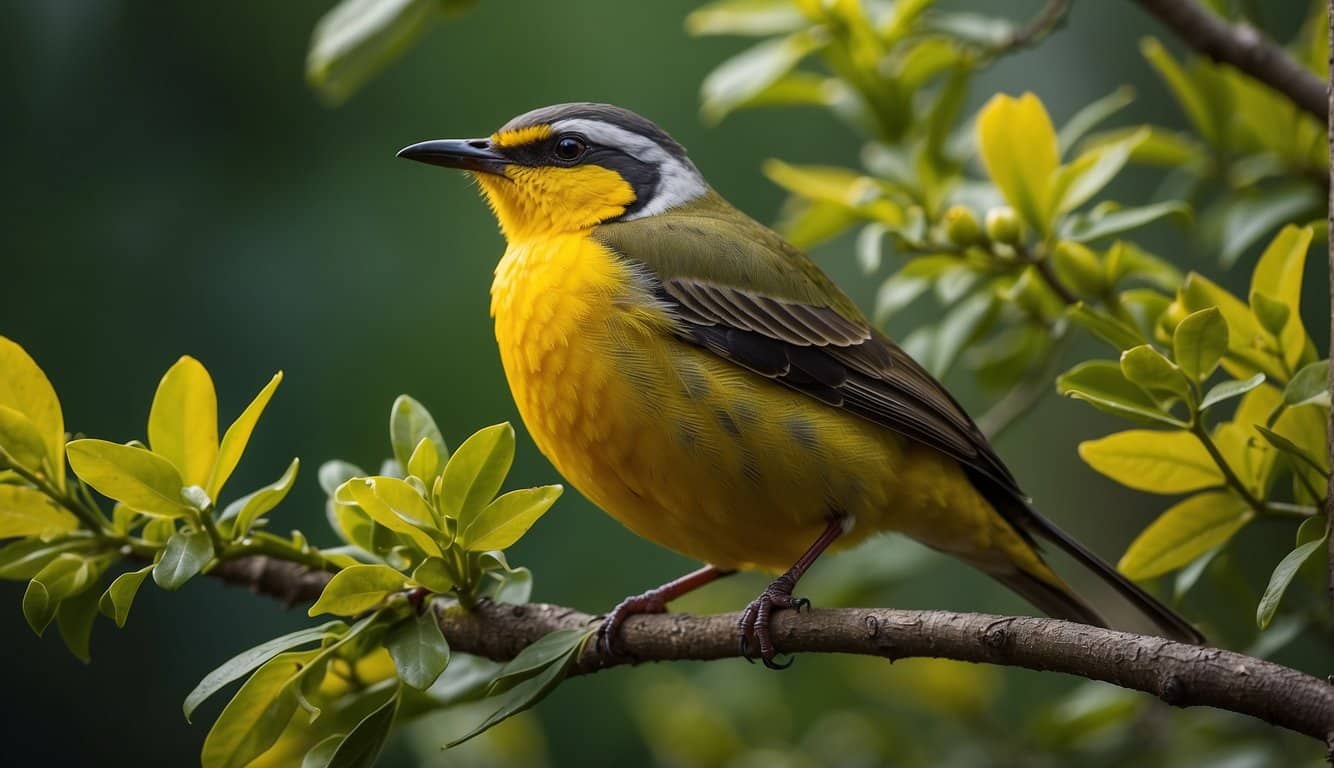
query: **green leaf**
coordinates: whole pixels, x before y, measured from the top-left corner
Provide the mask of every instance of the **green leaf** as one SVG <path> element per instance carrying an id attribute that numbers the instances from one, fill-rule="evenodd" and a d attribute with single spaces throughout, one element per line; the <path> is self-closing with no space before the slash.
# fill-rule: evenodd
<path id="1" fill-rule="evenodd" d="M 57 535 L 75 530 L 79 527 L 78 519 L 41 492 L 31 487 L 5 484 L 0 486 L 0 539 L 15 537 L 40 537 L 48 539 Z"/>
<path id="2" fill-rule="evenodd" d="M 1174 581 L 1173 594 L 1173 601 L 1179 603 L 1195 586 L 1218 554 L 1222 551 L 1221 547 L 1209 551 L 1201 555 L 1179 571 Z"/>
<path id="3" fill-rule="evenodd" d="M 513 461 L 515 441 L 513 427 L 507 422 L 480 430 L 468 438 L 449 459 L 443 474 L 443 479 L 437 501 L 440 511 L 444 516 L 458 520 L 462 528 L 485 508 L 501 487 Z"/>
<path id="4" fill-rule="evenodd" d="M 206 736 L 201 753 L 201 768 L 242 768 L 271 747 L 279 737 L 298 707 L 298 686 L 302 673 L 321 651 L 313 651 L 283 653 L 270 659 L 249 678 L 223 710 Z"/>
<path id="5" fill-rule="evenodd" d="M 1284 390 L 1283 398 L 1288 407 L 1295 407 L 1310 403 L 1318 403 L 1329 406 L 1329 359 L 1307 364 L 1297 372 Z M 2 510 L 4 504 L 0 504 Z"/>
<path id="6" fill-rule="evenodd" d="M 1070 151 L 1077 142 L 1092 129 L 1127 106 L 1135 99 L 1135 89 L 1129 86 L 1121 86 L 1111 93 L 1094 101 L 1077 111 L 1058 132 L 1058 143 L 1062 153 Z"/>
<path id="7" fill-rule="evenodd" d="M 715 123 L 721 120 L 740 105 L 779 80 L 805 58 L 825 44 L 822 37 L 804 29 L 790 34 L 761 42 L 745 50 L 720 64 L 703 79 L 701 86 L 702 113 L 706 121 Z"/>
<path id="8" fill-rule="evenodd" d="M 1307 336 L 1301 322 L 1300 305 L 1303 274 L 1306 259 L 1313 237 L 1313 228 L 1290 225 L 1284 227 L 1265 250 L 1256 265 L 1251 279 L 1251 292 L 1259 292 L 1282 302 L 1289 308 L 1291 320 L 1279 337 L 1282 357 L 1288 366 L 1294 368 L 1300 363 L 1307 346 Z"/>
<path id="9" fill-rule="evenodd" d="M 491 594 L 491 599 L 498 603 L 505 603 L 517 605 L 527 604 L 531 596 L 533 581 L 531 570 L 524 567 L 505 570 L 499 577 L 499 583 Z"/>
<path id="10" fill-rule="evenodd" d="M 1321 519 L 1319 537 L 1301 543 L 1280 561 L 1272 573 L 1266 589 L 1257 607 L 1256 620 L 1259 629 L 1264 630 L 1268 628 L 1287 589 L 1299 569 L 1314 553 L 1322 548 L 1326 540 L 1326 530 Z"/>
<path id="11" fill-rule="evenodd" d="M 255 520 L 269 512 L 281 502 L 292 488 L 299 468 L 299 459 L 295 457 L 284 473 L 276 482 L 257 490 L 229 504 L 219 519 L 221 523 L 230 522 L 230 531 L 233 538 L 241 538 L 248 532 Z"/>
<path id="12" fill-rule="evenodd" d="M 1137 207 L 1122 208 L 1108 212 L 1092 212 L 1069 217 L 1061 230 L 1061 238 L 1086 243 L 1117 236 L 1167 217 L 1189 218 L 1190 207 L 1181 201 L 1166 201 Z"/>
<path id="13" fill-rule="evenodd" d="M 329 736 L 315 744 L 305 755 L 301 764 L 301 768 L 328 768 L 330 762 L 345 738 L 345 734 L 340 733 Z"/>
<path id="14" fill-rule="evenodd" d="M 117 627 L 124 627 L 131 607 L 138 590 L 155 566 L 149 565 L 137 570 L 123 573 L 116 578 L 101 596 L 98 605 L 101 612 L 116 623 Z"/>
<path id="15" fill-rule="evenodd" d="M 1272 445 L 1285 455 L 1295 459 L 1298 467 L 1305 465 L 1320 473 L 1321 476 L 1327 477 L 1329 473 L 1318 459 L 1310 455 L 1304 448 L 1288 438 L 1257 423 L 1254 428 Z"/>
<path id="16" fill-rule="evenodd" d="M 1109 344 L 1118 351 L 1129 349 L 1144 344 L 1144 338 L 1132 327 L 1112 316 L 1100 310 L 1092 308 L 1083 302 L 1078 302 L 1068 308 L 1066 315 L 1078 325 Z"/>
<path id="17" fill-rule="evenodd" d="M 693 36 L 716 35 L 767 36 L 795 31 L 806 25 L 805 17 L 796 6 L 787 0 L 720 0 L 705 5 L 689 13 L 685 20 L 686 31 Z"/>
<path id="18" fill-rule="evenodd" d="M 435 446 L 437 458 L 448 457 L 448 449 L 442 435 L 429 411 L 421 403 L 406 395 L 400 395 L 393 403 L 390 416 L 390 434 L 395 458 L 403 468 L 409 467 L 412 455 L 421 441 L 426 438 Z M 422 477 L 427 482 L 434 478 Z"/>
<path id="19" fill-rule="evenodd" d="M 869 275 L 878 271 L 881 265 L 884 237 L 888 230 L 882 223 L 873 222 L 866 225 L 859 231 L 856 242 L 856 254 L 857 262 L 863 273 Z"/>
<path id="20" fill-rule="evenodd" d="M 435 612 L 429 608 L 405 620 L 391 630 L 385 640 L 385 645 L 393 660 L 400 679 L 406 684 L 419 690 L 425 690 L 431 686 L 445 669 L 449 661 L 450 649 L 440 629 Z"/>
<path id="21" fill-rule="evenodd" d="M 183 705 L 184 718 L 189 722 L 196 708 L 215 693 L 282 653 L 306 644 L 322 642 L 332 634 L 347 629 L 342 621 L 331 621 L 320 626 L 299 630 L 268 641 L 242 652 L 228 660 L 205 676 L 186 698 Z"/>
<path id="22" fill-rule="evenodd" d="M 331 497 L 335 495 L 339 487 L 349 480 L 360 477 L 367 477 L 368 473 L 357 466 L 343 460 L 330 460 L 321 465 L 318 471 L 318 481 L 325 494 Z"/>
<path id="23" fill-rule="evenodd" d="M 543 698 L 563 680 L 582 643 L 582 636 L 559 655 L 542 666 L 533 674 L 494 698 L 499 706 L 480 724 L 462 736 L 450 742 L 447 746 L 452 747 L 468 740 L 510 717 L 531 707 Z M 588 633 L 580 631 L 585 638 Z"/>
<path id="24" fill-rule="evenodd" d="M 559 484 L 540 487 L 513 491 L 502 495 L 489 505 L 460 532 L 459 544 L 470 551 L 503 550 L 518 541 L 528 530 L 554 503 L 564 490 Z"/>
<path id="25" fill-rule="evenodd" d="M 0 406 L 12 409 L 25 417 L 35 428 L 41 439 L 50 466 L 48 477 L 56 486 L 63 489 L 65 485 L 64 454 L 65 432 L 60 404 L 55 392 L 46 376 L 24 349 L 10 339 L 0 336 Z"/>
<path id="26" fill-rule="evenodd" d="M 1156 39 L 1146 37 L 1141 43 L 1141 53 L 1159 73 L 1173 93 L 1181 107 L 1197 132 L 1210 144 L 1219 144 L 1222 139 L 1215 117 L 1215 112 L 1208 99 L 1191 77 L 1176 61 Z"/>
<path id="27" fill-rule="evenodd" d="M 1086 150 L 1056 172 L 1052 182 L 1052 201 L 1055 215 L 1060 215 L 1076 209 L 1095 196 L 1121 171 L 1129 160 L 1134 149 L 1148 137 L 1148 131 L 1141 130 L 1112 143 L 1103 144 Z"/>
<path id="28" fill-rule="evenodd" d="M 1288 222 L 1299 219 L 1318 210 L 1324 199 L 1308 183 L 1253 191 L 1249 194 L 1236 192 L 1212 209 L 1203 223 L 1207 242 L 1219 249 L 1219 262 L 1225 269 L 1233 266 L 1242 255 L 1263 237 Z"/>
<path id="29" fill-rule="evenodd" d="M 343 103 L 384 68 L 408 51 L 435 21 L 443 17 L 461 12 L 472 5 L 476 0 L 342 0 L 319 20 L 314 30 L 306 60 L 306 80 L 326 104 L 333 106 Z"/>
<path id="30" fill-rule="evenodd" d="M 328 768 L 372 768 L 392 730 L 401 697 L 397 688 L 393 695 L 382 705 L 363 718 L 341 742 L 328 763 Z"/>
<path id="31" fill-rule="evenodd" d="M 1287 304 L 1260 291 L 1252 290 L 1248 298 L 1251 310 L 1257 321 L 1267 332 L 1276 337 L 1280 337 L 1286 327 L 1291 316 L 1291 310 Z"/>
<path id="32" fill-rule="evenodd" d="M 442 553 L 440 546 L 426 529 L 434 527 L 434 518 L 429 507 L 419 494 L 402 480 L 383 476 L 368 478 L 354 478 L 340 486 L 334 497 L 341 503 L 356 505 L 378 524 L 391 531 L 403 534 L 425 554 L 439 557 Z"/>
<path id="33" fill-rule="evenodd" d="M 407 586 L 407 580 L 403 574 L 386 565 L 376 564 L 350 566 L 334 574 L 317 601 L 308 611 L 311 617 L 326 613 L 349 616 L 354 616 L 375 607 L 392 594 L 403 591 Z"/>
<path id="34" fill-rule="evenodd" d="M 1196 273 L 1189 273 L 1165 319 L 1169 319 L 1177 313 L 1186 314 L 1217 307 L 1227 324 L 1227 352 L 1222 362 L 1223 367 L 1235 378 L 1246 378 L 1257 372 L 1264 372 L 1271 381 L 1286 382 L 1288 378 L 1285 367 L 1279 359 L 1267 348 L 1273 345 L 1267 341 L 1268 335 L 1259 325 L 1248 306 L 1220 286 Z"/>
<path id="35" fill-rule="evenodd" d="M 1057 137 L 1045 107 L 1035 95 L 1027 93 L 1017 99 L 1004 94 L 998 94 L 985 105 L 977 117 L 977 139 L 978 151 L 989 176 L 1000 190 L 1009 204 L 1017 210 L 1029 226 L 1044 236 L 1051 232 L 1052 196 L 1052 181 L 1059 165 L 1059 154 Z"/>
<path id="36" fill-rule="evenodd" d="M 432 484 L 439 475 L 443 468 L 442 459 L 434 442 L 427 438 L 422 438 L 413 451 L 405 468 L 408 475 L 415 477 L 428 484 Z"/>
<path id="37" fill-rule="evenodd" d="M 184 355 L 168 370 L 159 383 L 151 408 L 148 424 L 149 445 L 153 453 L 170 461 L 177 469 L 185 484 L 203 486 L 207 483 L 218 453 L 217 399 L 212 379 L 204 367 L 194 358 Z"/>
<path id="38" fill-rule="evenodd" d="M 589 630 L 578 628 L 553 631 L 522 649 L 516 657 L 505 664 L 494 677 L 488 689 L 488 696 L 505 691 L 521 680 L 529 678 L 578 649 L 589 634 Z"/>
<path id="39" fill-rule="evenodd" d="M 202 571 L 203 567 L 215 556 L 212 542 L 207 532 L 201 529 L 178 530 L 167 542 L 160 559 L 153 568 L 152 573 L 155 583 L 163 589 L 175 590 Z"/>
<path id="40" fill-rule="evenodd" d="M 22 611 L 32 630 L 40 636 L 55 617 L 59 606 L 62 601 L 80 593 L 96 579 L 98 572 L 93 560 L 73 553 L 63 553 L 48 562 L 32 578 L 22 599 Z"/>
<path id="41" fill-rule="evenodd" d="M 183 481 L 176 467 L 168 460 L 146 450 L 95 439 L 72 440 L 66 448 L 71 466 L 76 474 L 86 483 L 104 495 L 140 513 L 152 516 L 172 518 L 191 514 L 192 510 L 182 500 Z"/>
<path id="42" fill-rule="evenodd" d="M 1179 367 L 1170 361 L 1150 345 L 1144 344 L 1125 351 L 1121 356 L 1120 365 L 1124 376 L 1160 401 L 1169 401 L 1173 398 L 1180 398 L 1189 402 L 1193 397 L 1191 383 Z"/>
<path id="43" fill-rule="evenodd" d="M 1166 494 L 1176 494 L 1224 485 L 1225 479 L 1220 469 L 1198 438 L 1186 431 L 1128 430 L 1096 440 L 1082 442 L 1078 448 L 1079 456 L 1093 469 L 1122 484 L 1137 490 Z"/>
<path id="44" fill-rule="evenodd" d="M 1178 324 L 1173 334 L 1173 349 L 1175 358 L 1182 371 L 1196 381 L 1202 381 L 1208 378 L 1217 367 L 1228 347 L 1229 341 L 1229 329 L 1221 311 L 1216 306 L 1191 313 Z"/>
<path id="45" fill-rule="evenodd" d="M 216 460 L 205 488 L 212 498 L 218 498 L 225 483 L 230 477 L 247 447 L 249 440 L 258 421 L 283 377 L 283 373 L 280 371 L 275 374 L 231 425 L 227 429 L 221 441 Z"/>
<path id="46" fill-rule="evenodd" d="M 1211 388 L 1200 403 L 1199 408 L 1202 411 L 1227 400 L 1240 396 L 1254 389 L 1264 383 L 1267 377 L 1262 373 L 1258 373 L 1248 379 L 1242 380 L 1230 380 L 1222 382 Z"/>
<path id="47" fill-rule="evenodd" d="M 8 406 L 0 405 L 0 466 L 7 462 L 44 477 L 48 477 L 49 450 L 39 429 L 23 414 Z"/>
<path id="48" fill-rule="evenodd" d="M 88 538 L 67 539 L 53 542 L 44 541 L 39 538 L 28 538 L 12 542 L 4 547 L 0 547 L 0 580 L 10 580 L 25 581 L 31 579 L 49 563 L 62 554 L 71 554 L 93 549 L 100 544 L 96 540 Z"/>
<path id="49" fill-rule="evenodd" d="M 427 557 L 412 571 L 411 580 L 436 593 L 442 594 L 451 590 L 455 584 L 454 576 L 450 568 L 442 558 L 436 557 Z"/>
<path id="50" fill-rule="evenodd" d="M 1086 401 L 1100 410 L 1116 415 L 1138 420 L 1168 424 L 1179 427 L 1186 427 L 1186 423 L 1161 410 L 1159 405 L 1142 389 L 1125 378 L 1118 363 L 1109 361 L 1089 361 L 1080 364 L 1058 377 L 1057 384 L 1058 390 L 1062 395 Z"/>
<path id="51" fill-rule="evenodd" d="M 1214 491 L 1195 495 L 1169 508 L 1134 540 L 1118 564 L 1118 569 L 1129 578 L 1137 580 L 1148 579 L 1183 567 L 1207 551 L 1222 546 L 1253 518 L 1253 512 L 1244 500 L 1227 491 Z"/>
<path id="52" fill-rule="evenodd" d="M 95 589 L 85 588 L 81 593 L 60 602 L 56 615 L 58 631 L 66 646 L 76 658 L 85 663 L 91 662 L 90 643 L 94 621 L 98 611 L 98 601 L 100 593 Z"/>

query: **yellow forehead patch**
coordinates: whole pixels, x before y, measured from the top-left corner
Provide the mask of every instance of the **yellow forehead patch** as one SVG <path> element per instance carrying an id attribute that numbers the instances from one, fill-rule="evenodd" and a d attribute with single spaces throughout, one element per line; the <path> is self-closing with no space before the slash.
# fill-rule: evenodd
<path id="1" fill-rule="evenodd" d="M 541 124 L 522 128 L 494 133 L 490 138 L 492 145 L 503 148 L 519 146 L 546 139 L 552 135 L 552 130 L 550 126 L 545 124 Z"/>

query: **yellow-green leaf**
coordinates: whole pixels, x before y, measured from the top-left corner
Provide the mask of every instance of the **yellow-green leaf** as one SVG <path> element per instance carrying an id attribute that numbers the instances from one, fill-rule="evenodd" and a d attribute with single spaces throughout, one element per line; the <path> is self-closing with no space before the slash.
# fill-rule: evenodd
<path id="1" fill-rule="evenodd" d="M 403 574 L 385 565 L 375 564 L 349 566 L 333 575 L 318 599 L 308 612 L 311 617 L 326 613 L 348 616 L 354 616 L 375 607 L 391 594 L 405 590 L 408 581 Z"/>
<path id="2" fill-rule="evenodd" d="M 977 119 L 978 150 L 988 174 L 1007 200 L 1032 228 L 1045 236 L 1051 232 L 1052 183 L 1059 164 L 1058 140 L 1049 116 L 1041 101 L 1032 92 L 1016 98 L 1003 94 L 996 95 L 983 107 Z"/>
<path id="3" fill-rule="evenodd" d="M 1118 564 L 1118 569 L 1128 577 L 1137 580 L 1149 579 L 1185 566 L 1204 553 L 1224 544 L 1253 518 L 1253 512 L 1244 500 L 1229 492 L 1215 491 L 1192 496 L 1168 509 L 1136 538 Z"/>
<path id="4" fill-rule="evenodd" d="M 321 651 L 289 652 L 278 655 L 259 668 L 241 687 L 234 698 L 226 705 L 206 737 L 201 754 L 201 768 L 243 768 L 273 745 L 299 706 L 298 686 L 302 673 Z"/>
<path id="5" fill-rule="evenodd" d="M 50 474 L 47 468 L 49 461 L 49 449 L 40 431 L 27 416 L 8 406 L 0 405 L 0 448 L 4 453 L 0 455 L 1 460 L 6 453 L 9 460 L 35 474 L 46 477 Z"/>
<path id="6" fill-rule="evenodd" d="M 408 467 L 412 454 L 422 439 L 429 439 L 434 445 L 438 457 L 448 456 L 446 444 L 431 414 L 421 403 L 406 395 L 400 395 L 394 402 L 391 408 L 390 425 L 391 442 L 395 458 L 404 469 Z M 425 482 L 431 482 L 433 478 L 421 477 Z"/>
<path id="7" fill-rule="evenodd" d="M 213 382 L 205 368 L 193 357 L 183 356 L 168 370 L 159 383 L 151 408 L 148 425 L 149 444 L 153 452 L 171 462 L 178 470 L 186 485 L 205 486 L 218 453 L 217 402 Z"/>
<path id="8" fill-rule="evenodd" d="M 99 608 L 101 612 L 116 623 L 117 627 L 124 627 L 132 604 L 138 590 L 155 566 L 149 565 L 137 570 L 123 573 L 114 580 L 99 600 Z"/>
<path id="9" fill-rule="evenodd" d="M 15 537 L 49 537 L 77 529 L 79 520 L 44 494 L 28 486 L 0 485 L 0 539 Z"/>
<path id="10" fill-rule="evenodd" d="M 183 503 L 181 495 L 183 484 L 177 468 L 168 460 L 146 450 L 95 439 L 72 440 L 66 448 L 72 469 L 86 483 L 104 495 L 142 514 L 160 517 L 177 517 L 188 514 L 192 511 Z"/>
<path id="11" fill-rule="evenodd" d="M 1155 38 L 1145 38 L 1141 43 L 1142 54 L 1159 73 L 1173 92 L 1179 104 L 1199 134 L 1210 144 L 1218 143 L 1219 138 L 1213 110 L 1210 106 L 1206 97 L 1189 75 Z"/>
<path id="12" fill-rule="evenodd" d="M 1215 306 L 1191 313 L 1178 324 L 1173 334 L 1173 353 L 1178 365 L 1185 374 L 1198 382 L 1207 379 L 1214 371 L 1228 348 L 1229 334 L 1228 326 L 1221 311 Z"/>
<path id="13" fill-rule="evenodd" d="M 26 590 L 22 602 L 22 611 L 33 631 L 40 636 L 55 617 L 60 602 L 85 590 L 101 573 L 94 561 L 72 553 L 63 553 L 43 566 L 33 577 Z"/>
<path id="14" fill-rule="evenodd" d="M 1121 356 L 1120 363 L 1123 375 L 1159 401 L 1169 401 L 1175 398 L 1189 399 L 1193 395 L 1190 383 L 1181 369 L 1150 345 L 1144 344 L 1125 351 Z"/>
<path id="15" fill-rule="evenodd" d="M 275 508 L 285 497 L 293 486 L 300 463 L 298 458 L 294 458 L 282 476 L 276 481 L 247 495 L 229 504 L 220 518 L 225 522 L 230 521 L 228 530 L 234 538 L 239 538 L 247 533 L 255 520 Z"/>
<path id="16" fill-rule="evenodd" d="M 520 490 L 502 495 L 485 508 L 460 534 L 460 544 L 471 551 L 480 551 L 504 549 L 515 543 L 546 512 L 562 493 L 563 489 L 559 484 Z"/>
<path id="17" fill-rule="evenodd" d="M 26 417 L 36 429 L 46 449 L 45 454 L 50 460 L 50 479 L 62 489 L 65 482 L 63 445 L 65 438 L 63 418 L 59 401 L 49 381 L 43 372 L 20 345 L 0 335 L 0 406 L 11 408 Z"/>
<path id="18" fill-rule="evenodd" d="M 489 503 L 501 487 L 513 461 L 515 440 L 513 427 L 507 422 L 479 430 L 461 444 L 446 464 L 438 495 L 437 502 L 443 515 L 458 520 L 465 525 Z"/>
<path id="19" fill-rule="evenodd" d="M 282 381 L 283 373 L 279 370 L 261 390 L 243 412 L 229 427 L 223 437 L 206 488 L 210 498 L 218 498 L 223 486 L 237 465 L 247 445 L 255 426 L 277 387 Z"/>
<path id="20" fill-rule="evenodd" d="M 1182 493 L 1222 485 L 1225 480 L 1220 470 L 1200 441 L 1188 431 L 1129 430 L 1079 444 L 1079 456 L 1095 470 L 1124 485 L 1138 490 L 1166 494 Z"/>
<path id="21" fill-rule="evenodd" d="M 340 487 L 335 496 L 338 501 L 357 505 L 373 520 L 385 528 L 406 535 L 427 555 L 442 556 L 441 548 L 430 531 L 434 528 L 434 516 L 424 499 L 407 483 L 397 478 L 379 476 L 368 478 L 353 478 Z"/>
<path id="22" fill-rule="evenodd" d="M 1222 362 L 1223 368 L 1235 378 L 1247 378 L 1258 372 L 1265 373 L 1270 380 L 1285 384 L 1288 379 L 1285 367 L 1272 348 L 1272 342 L 1266 342 L 1268 335 L 1261 327 L 1251 311 L 1249 306 L 1215 283 L 1196 273 L 1190 273 L 1178 294 L 1177 300 L 1168 311 L 1169 315 L 1179 312 L 1178 317 L 1217 306 L 1227 324 L 1228 332 L 1227 353 Z"/>
<path id="23" fill-rule="evenodd" d="M 1129 160 L 1135 148 L 1148 137 L 1148 131 L 1143 129 L 1112 143 L 1105 144 L 1086 150 L 1068 164 L 1061 167 L 1054 177 L 1052 194 L 1053 214 L 1060 215 L 1076 209 L 1095 196 L 1121 171 Z"/>
<path id="24" fill-rule="evenodd" d="M 1265 250 L 1257 263 L 1252 276 L 1251 291 L 1258 292 L 1281 302 L 1288 307 L 1290 320 L 1284 326 L 1280 341 L 1283 358 L 1289 368 L 1295 369 L 1301 361 L 1307 347 L 1307 336 L 1301 321 L 1300 308 L 1302 281 L 1305 262 L 1313 236 L 1313 228 L 1288 225 L 1282 229 Z"/>
<path id="25" fill-rule="evenodd" d="M 428 484 L 433 484 L 442 469 L 440 452 L 434 441 L 427 437 L 423 437 L 417 444 L 405 466 L 406 474 L 417 478 Z"/>

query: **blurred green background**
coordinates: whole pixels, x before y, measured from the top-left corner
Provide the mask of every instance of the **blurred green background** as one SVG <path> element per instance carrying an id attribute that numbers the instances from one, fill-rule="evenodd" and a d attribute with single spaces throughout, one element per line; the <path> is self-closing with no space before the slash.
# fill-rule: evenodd
<path id="1" fill-rule="evenodd" d="M 679 1 L 487 2 L 433 31 L 407 56 L 338 110 L 322 107 L 302 79 L 309 32 L 329 1 L 166 3 L 143 0 L 21 0 L 8 3 L 0 35 L 5 118 L 1 123 L 9 200 L 0 213 L 4 275 L 0 332 L 27 347 L 61 393 L 69 429 L 119 441 L 141 437 L 157 377 L 182 353 L 200 358 L 216 377 L 225 424 L 278 368 L 287 375 L 234 482 L 239 489 L 271 481 L 295 454 L 305 461 L 302 478 L 273 521 L 329 544 L 314 467 L 335 456 L 373 468 L 387 451 L 385 427 L 392 397 L 406 391 L 429 406 L 452 445 L 484 424 L 517 419 L 494 348 L 487 309 L 490 272 L 504 245 L 489 214 L 463 177 L 393 159 L 398 147 L 425 138 L 485 135 L 517 112 L 565 100 L 616 102 L 655 119 L 682 141 L 716 189 L 760 220 L 774 221 L 783 194 L 758 173 L 763 158 L 855 165 L 860 142 L 822 111 L 747 111 L 711 128 L 698 119 L 698 85 L 712 67 L 742 46 L 734 39 L 688 39 L 681 22 L 693 4 Z M 430 727 L 395 741 L 383 764 L 707 764 L 714 756 L 736 765 L 877 764 L 886 749 L 911 764 L 1027 764 L 1034 709 L 1069 693 L 1073 680 L 1017 671 L 809 657 L 781 676 L 739 662 L 624 670 L 569 682 L 529 716 L 465 752 L 441 754 Z M 9 764 L 190 765 L 220 702 L 206 707 L 192 727 L 180 717 L 180 702 L 199 677 L 236 651 L 307 622 L 304 613 L 199 579 L 175 595 L 146 589 L 125 631 L 98 623 L 91 667 L 80 665 L 55 638 L 34 639 L 18 611 L 21 583 L 0 587 L 6 694 L 0 728 Z M 969 111 L 996 90 L 1038 92 L 1059 122 L 1080 106 L 1126 82 L 1140 94 L 1121 122 L 1183 123 L 1136 47 L 1143 33 L 1169 37 L 1130 2 L 1077 2 L 1067 25 L 1039 48 L 1007 58 L 978 78 Z M 999 449 L 1041 509 L 1113 561 L 1162 504 L 1101 479 L 1077 460 L 1074 445 L 1111 427 L 1087 407 L 1052 397 L 999 442 Z M 537 574 L 534 598 L 597 612 L 692 565 L 632 535 L 571 492 L 511 554 Z M 882 605 L 1021 612 L 1028 608 L 963 567 L 907 545 L 882 540 L 863 552 L 816 566 L 811 597 Z M 1319 760 L 1314 744 L 1292 743 L 1241 717 L 1199 715 L 1192 728 L 1255 737 L 1239 765 L 1285 764 L 1294 755 Z M 1266 533 L 1241 543 L 1236 591 L 1204 590 L 1191 601 L 1255 601 L 1275 556 L 1249 566 L 1246 551 L 1266 551 Z M 858 273 L 845 238 L 818 249 L 818 260 L 864 305 L 876 286 Z M 737 610 L 764 584 L 759 576 L 721 582 L 683 605 L 694 610 Z M 1164 224 L 1143 240 L 1180 265 L 1217 272 L 1216 261 Z M 521 430 L 514 485 L 534 485 L 559 479 Z M 1307 2 L 1260 3 L 1266 24 L 1280 40 L 1293 35 Z M 1325 674 L 1331 651 L 1312 640 L 1284 647 L 1277 660 Z M 1115 190 L 1121 200 L 1147 199 L 1154 176 L 1130 171 Z M 961 368 L 949 381 L 975 413 L 989 404 Z M 1140 739 L 1164 741 L 1163 724 L 1143 715 L 1134 724 Z M 1325 307 L 1320 279 L 1311 277 L 1308 307 Z M 890 328 L 901 336 L 920 319 L 905 314 Z M 1008 3 L 1022 19 L 1042 3 Z M 837 575 L 857 570 L 865 584 L 851 586 Z M 947 5 L 997 10 L 980 0 Z M 1243 268 L 1223 282 L 1244 285 Z"/>

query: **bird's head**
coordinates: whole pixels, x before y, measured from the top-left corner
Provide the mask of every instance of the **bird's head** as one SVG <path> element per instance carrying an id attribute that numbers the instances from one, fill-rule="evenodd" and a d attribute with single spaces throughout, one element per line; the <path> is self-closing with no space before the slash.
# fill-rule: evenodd
<path id="1" fill-rule="evenodd" d="M 653 122 L 627 110 L 606 104 L 574 103 L 540 108 L 516 117 L 487 138 L 422 141 L 400 150 L 399 157 L 470 172 L 478 181 L 507 239 L 513 242 L 532 237 L 575 231 L 616 220 L 627 220 L 654 215 L 704 195 L 709 188 L 681 146 Z"/>

